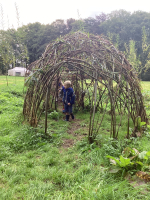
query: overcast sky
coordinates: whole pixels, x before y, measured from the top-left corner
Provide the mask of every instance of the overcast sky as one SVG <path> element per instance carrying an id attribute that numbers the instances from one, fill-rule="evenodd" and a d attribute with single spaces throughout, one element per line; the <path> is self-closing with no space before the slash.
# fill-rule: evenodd
<path id="1" fill-rule="evenodd" d="M 4 14 L 5 30 L 9 26 L 11 29 L 12 25 L 16 28 L 17 27 L 17 23 L 15 7 L 15 1 L 18 7 L 20 20 L 20 25 L 24 24 L 25 25 L 29 23 L 39 22 L 43 24 L 50 24 L 57 19 L 63 19 L 65 20 L 69 18 L 73 18 L 78 19 L 78 14 L 77 10 L 79 10 L 80 17 L 82 18 L 86 18 L 92 16 L 93 18 L 96 14 L 100 14 L 102 12 L 106 13 L 110 13 L 112 11 L 122 9 L 133 12 L 139 10 L 150 12 L 150 0 L 144 0 L 140 1 L 136 0 L 127 0 L 123 1 L 119 0 L 0 0 L 0 4 L 2 5 Z M 0 22 L 0 29 L 2 25 Z M 0 8 L 0 12 L 1 14 L 1 10 Z"/>

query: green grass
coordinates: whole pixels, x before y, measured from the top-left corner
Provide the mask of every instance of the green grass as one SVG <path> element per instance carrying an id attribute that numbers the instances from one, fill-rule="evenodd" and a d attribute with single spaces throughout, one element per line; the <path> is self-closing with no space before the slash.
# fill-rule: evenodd
<path id="1" fill-rule="evenodd" d="M 150 150 L 149 145 L 150 139 L 148 130 L 144 137 L 131 140 L 123 140 L 124 135 L 126 132 L 126 124 L 120 131 L 120 137 L 119 141 L 114 141 L 109 138 L 110 133 L 106 131 L 110 128 L 110 117 L 108 114 L 105 118 L 96 141 L 94 144 L 90 145 L 88 143 L 86 134 L 88 130 L 89 114 L 87 113 L 78 113 L 74 116 L 78 119 L 79 128 L 74 131 L 75 135 L 66 133 L 73 126 L 74 122 L 68 123 L 63 121 L 61 116 L 58 121 L 48 118 L 48 133 L 50 137 L 46 137 L 44 133 L 44 120 L 42 118 L 37 128 L 30 127 L 24 120 L 22 113 L 23 100 L 26 89 L 25 87 L 23 91 L 24 78 L 20 77 L 8 77 L 9 83 L 7 87 L 5 76 L 0 76 L 0 200 L 8 200 L 23 199 L 28 200 L 32 199 L 37 200 L 59 200 L 71 200 L 78 200 L 82 199 L 87 200 L 93 200 L 97 199 L 108 200 L 125 200 L 150 199 L 150 194 L 144 194 L 139 191 L 142 189 L 136 189 L 129 184 L 130 183 L 121 176 L 115 174 L 113 175 L 108 172 L 109 162 L 105 155 L 119 156 L 126 146 L 134 147 L 140 151 L 144 151 Z M 142 83 L 143 87 L 143 91 L 147 94 L 145 103 L 147 106 L 149 99 L 149 94 L 150 82 Z M 63 143 L 67 140 L 74 140 L 75 144 L 68 148 L 64 148 Z M 149 113 L 149 106 L 147 110 Z"/>
<path id="2" fill-rule="evenodd" d="M 149 85 L 150 82 L 144 81 L 142 83 L 141 81 L 141 86 L 144 99 L 145 99 L 145 105 L 147 113 L 147 114 L 149 117 L 150 120 L 150 83 Z"/>

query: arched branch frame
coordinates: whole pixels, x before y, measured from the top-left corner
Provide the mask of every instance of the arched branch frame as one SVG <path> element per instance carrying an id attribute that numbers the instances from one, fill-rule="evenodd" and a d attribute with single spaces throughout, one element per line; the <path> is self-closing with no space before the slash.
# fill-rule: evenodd
<path id="1" fill-rule="evenodd" d="M 137 125 L 136 120 L 139 115 L 142 121 L 147 122 L 146 112 L 145 112 L 141 90 L 139 81 L 135 71 L 122 53 L 117 50 L 109 41 L 102 36 L 89 35 L 82 32 L 75 32 L 77 33 L 70 34 L 58 39 L 47 46 L 45 51 L 40 59 L 29 65 L 28 69 L 34 72 L 32 76 L 28 80 L 28 88 L 24 102 L 23 113 L 24 115 L 32 126 L 36 126 L 40 119 L 42 112 L 45 111 L 45 133 L 47 129 L 47 111 L 51 108 L 57 109 L 58 103 L 58 83 L 60 79 L 64 81 L 68 79 L 72 81 L 72 86 L 76 95 L 76 103 L 75 108 L 79 110 L 84 109 L 90 109 L 89 135 L 89 142 L 92 142 L 99 131 L 105 115 L 108 111 L 108 106 L 111 117 L 110 137 L 117 138 L 121 124 L 123 114 L 126 114 L 128 118 L 128 122 L 127 137 L 129 137 L 129 118 L 131 118 L 134 125 L 134 132 L 137 132 Z M 96 112 L 102 113 L 99 117 L 95 117 Z M 120 118 L 119 123 L 117 123 L 116 119 L 119 114 Z"/>

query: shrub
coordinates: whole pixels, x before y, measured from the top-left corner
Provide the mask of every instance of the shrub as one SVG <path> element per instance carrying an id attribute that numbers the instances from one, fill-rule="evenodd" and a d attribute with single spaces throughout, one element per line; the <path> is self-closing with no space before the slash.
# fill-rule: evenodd
<path id="1" fill-rule="evenodd" d="M 49 117 L 52 119 L 56 119 L 57 121 L 59 117 L 59 113 L 54 110 L 54 112 L 51 112 L 49 115 Z"/>

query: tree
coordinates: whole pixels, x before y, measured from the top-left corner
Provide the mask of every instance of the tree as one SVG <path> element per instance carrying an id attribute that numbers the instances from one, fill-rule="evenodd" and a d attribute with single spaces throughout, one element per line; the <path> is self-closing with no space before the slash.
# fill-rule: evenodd
<path id="1" fill-rule="evenodd" d="M 5 74 L 6 73 L 6 69 L 4 63 L 3 58 L 4 57 L 0 56 L 0 74 Z"/>
<path id="2" fill-rule="evenodd" d="M 12 39 L 8 32 L 6 31 L 0 30 L 0 49 L 1 65 L 1 71 L 4 73 L 8 72 L 7 71 L 7 69 L 9 69 L 11 64 L 13 63 L 14 51 L 11 45 L 10 46 L 10 42 Z"/>
<path id="3" fill-rule="evenodd" d="M 102 12 L 101 14 L 97 15 L 96 14 L 96 18 L 95 16 L 97 22 L 98 22 L 99 25 L 106 21 L 108 19 L 108 15 Z"/>
<path id="4" fill-rule="evenodd" d="M 50 25 L 52 25 L 54 29 L 56 34 L 58 35 L 56 36 L 65 35 L 67 32 L 67 27 L 65 23 L 64 24 L 64 20 L 60 19 L 59 19 L 55 21 Z"/>
<path id="5" fill-rule="evenodd" d="M 21 39 L 24 44 L 25 45 L 26 45 L 28 51 L 29 59 L 29 63 L 33 62 L 39 58 L 43 52 L 42 50 L 42 53 L 40 49 L 41 45 L 41 42 L 43 34 L 43 27 L 45 27 L 45 25 L 41 25 L 40 23 L 36 22 L 37 23 L 29 24 L 18 29 L 17 32 L 19 32 L 19 36 L 22 35 L 23 35 L 23 38 Z"/>
<path id="6" fill-rule="evenodd" d="M 127 57 L 130 63 L 134 68 L 138 74 L 140 76 L 141 76 L 142 70 L 141 63 L 139 59 L 137 57 L 135 46 L 135 41 L 131 40 L 130 39 L 129 45 L 129 49 L 125 43 L 126 53 Z"/>
<path id="7" fill-rule="evenodd" d="M 72 24 L 72 32 L 75 32 L 80 30 L 81 31 L 86 31 L 84 30 L 85 24 L 84 20 L 80 19 L 78 20 L 77 20 L 73 23 Z"/>
<path id="8" fill-rule="evenodd" d="M 96 34 L 97 34 L 99 29 L 98 24 L 99 26 L 99 21 L 91 17 L 87 18 L 84 20 L 84 31 L 89 33 Z"/>
<path id="9" fill-rule="evenodd" d="M 68 32 L 68 34 L 71 30 L 72 32 L 72 25 L 76 20 L 72 18 L 68 18 L 70 19 L 67 19 L 67 24 L 66 24 Z"/>
<path id="10" fill-rule="evenodd" d="M 143 68 L 142 69 L 143 74 L 142 72 L 142 78 L 145 79 L 149 80 L 150 70 L 150 44 L 149 44 L 146 31 L 145 26 L 142 28 L 142 34 L 143 32 L 142 37 L 142 49 L 143 51 L 141 55 L 141 60 Z"/>

